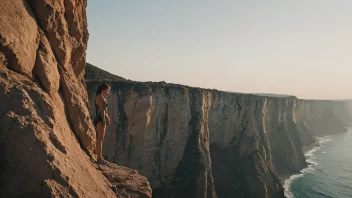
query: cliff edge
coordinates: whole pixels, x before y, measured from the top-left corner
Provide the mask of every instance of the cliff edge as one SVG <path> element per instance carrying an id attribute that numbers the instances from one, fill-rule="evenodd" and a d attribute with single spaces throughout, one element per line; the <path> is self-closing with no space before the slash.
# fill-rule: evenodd
<path id="1" fill-rule="evenodd" d="M 335 110 L 335 103 L 328 101 L 315 101 L 301 100 L 294 97 L 276 97 L 234 93 L 163 83 L 146 83 L 127 80 L 112 80 L 108 82 L 112 87 L 108 101 L 108 107 L 112 120 L 112 125 L 108 127 L 103 149 L 104 155 L 111 161 L 137 170 L 148 178 L 153 189 L 153 197 L 185 197 L 189 198 L 220 197 L 284 197 L 284 192 L 279 177 L 290 174 L 297 173 L 307 166 L 301 145 L 308 145 L 314 141 L 314 137 L 321 134 L 345 132 L 345 128 L 339 119 L 337 113 L 345 113 Z M 88 74 L 84 77 L 91 80 L 87 83 L 88 96 L 93 102 L 96 88 L 103 81 L 95 80 Z M 89 103 L 90 109 L 94 109 L 94 103 Z M 322 124 L 327 127 L 318 128 Z M 91 117 L 95 116 L 92 110 Z"/>

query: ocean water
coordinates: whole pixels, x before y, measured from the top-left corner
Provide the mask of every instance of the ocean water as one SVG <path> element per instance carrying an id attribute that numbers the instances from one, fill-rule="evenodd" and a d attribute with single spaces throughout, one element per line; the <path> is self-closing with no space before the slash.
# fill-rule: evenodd
<path id="1" fill-rule="evenodd" d="M 352 198 L 352 128 L 349 128 L 349 132 L 341 134 L 326 136 L 317 139 L 317 144 L 305 154 L 307 160 L 310 164 L 307 168 L 302 170 L 300 174 L 292 176 L 284 182 L 285 194 L 288 198 L 340 198 Z"/>

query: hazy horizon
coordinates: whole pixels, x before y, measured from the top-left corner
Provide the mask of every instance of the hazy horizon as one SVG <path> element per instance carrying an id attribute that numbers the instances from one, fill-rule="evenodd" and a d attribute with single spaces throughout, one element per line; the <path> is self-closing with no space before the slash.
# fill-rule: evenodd
<path id="1" fill-rule="evenodd" d="M 316 99 L 347 99 L 352 98 L 351 86 L 352 60 L 349 54 L 352 50 L 352 16 L 350 12 L 352 2 L 340 0 L 338 4 L 331 1 L 324 1 L 312 0 L 308 2 L 301 0 L 296 1 L 270 0 L 264 2 L 259 0 L 245 1 L 202 1 L 194 0 L 190 2 L 182 0 L 176 2 L 168 1 L 152 1 L 146 2 L 110 0 L 101 3 L 94 1 L 88 1 L 87 13 L 88 21 L 89 38 L 87 56 L 87 62 L 97 66 L 109 72 L 131 80 L 144 81 L 161 81 L 192 86 L 235 92 L 280 94 L 293 95 L 299 98 Z"/>

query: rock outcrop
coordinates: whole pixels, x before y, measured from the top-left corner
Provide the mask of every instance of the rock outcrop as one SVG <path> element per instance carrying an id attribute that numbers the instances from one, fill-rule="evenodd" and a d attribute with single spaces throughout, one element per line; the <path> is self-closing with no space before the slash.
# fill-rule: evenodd
<path id="1" fill-rule="evenodd" d="M 84 79 L 85 58 L 88 36 L 86 14 L 86 0 L 59 0 L 55 1 L 43 0 L 30 1 L 18 0 L 2 0 L 0 6 L 0 153 L 0 197 L 151 197 L 151 189 L 146 178 L 129 169 L 117 166 L 98 167 L 93 163 L 95 150 L 95 130 L 92 124 L 87 106 L 88 100 Z M 109 178 L 117 175 L 122 178 L 109 181 Z"/>
<path id="2" fill-rule="evenodd" d="M 277 197 L 284 197 L 284 191 L 279 178 L 281 176 L 299 172 L 306 164 L 302 149 L 302 145 L 314 140 L 314 136 L 327 132 L 332 133 L 345 131 L 341 123 L 333 112 L 332 102 L 308 101 L 300 100 L 294 97 L 271 97 L 224 92 L 163 83 L 143 83 L 124 80 L 107 82 L 113 87 L 108 100 L 108 107 L 113 123 L 108 127 L 104 145 L 103 152 L 111 161 L 137 170 L 148 178 L 153 189 L 153 197 Z M 91 117 L 94 117 L 94 105 L 95 91 L 101 81 L 96 81 L 86 74 L 88 92 L 90 100 Z M 319 124 L 328 122 L 333 123 L 330 127 L 321 131 L 316 128 Z"/>

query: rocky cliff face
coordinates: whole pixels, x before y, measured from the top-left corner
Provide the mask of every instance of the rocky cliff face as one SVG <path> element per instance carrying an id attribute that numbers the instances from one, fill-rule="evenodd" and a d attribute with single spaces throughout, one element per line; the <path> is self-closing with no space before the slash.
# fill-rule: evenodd
<path id="1" fill-rule="evenodd" d="M 332 105 L 333 105 L 334 114 L 336 115 L 339 120 L 341 120 L 342 124 L 345 126 L 351 126 L 352 124 L 352 100 L 344 100 L 342 101 L 334 101 Z"/>
<path id="2" fill-rule="evenodd" d="M 109 82 L 112 87 L 111 93 L 108 99 L 112 125 L 108 127 L 103 150 L 110 161 L 136 169 L 148 178 L 153 189 L 153 197 L 285 197 L 279 176 L 296 173 L 307 165 L 302 150 L 302 143 L 313 141 L 313 136 L 321 133 L 312 129 L 317 125 L 337 117 L 332 112 L 331 106 L 326 107 L 324 102 L 318 105 L 313 101 L 303 101 L 293 97 L 276 98 L 223 92 L 162 83 L 143 83 L 119 80 Z M 90 104 L 91 116 L 94 117 L 94 107 L 95 89 L 102 81 L 95 81 L 86 75 L 90 80 L 87 84 Z M 337 118 L 330 132 L 341 132 L 345 130 Z"/>
<path id="3" fill-rule="evenodd" d="M 84 79 L 85 58 L 88 36 L 86 15 L 85 10 L 87 2 L 75 0 L 59 0 L 55 1 L 43 0 L 30 1 L 18 0 L 2 0 L 0 6 L 0 152 L 0 197 L 130 197 L 134 196 L 151 197 L 151 190 L 145 177 L 138 175 L 136 171 L 111 164 L 107 166 L 98 166 L 93 164 L 95 144 L 95 130 L 91 122 L 87 106 L 88 102 Z"/>
<path id="4" fill-rule="evenodd" d="M 295 117 L 297 125 L 299 129 L 301 140 L 304 145 L 309 145 L 314 142 L 314 136 L 320 136 L 326 134 L 339 133 L 344 132 L 348 132 L 344 126 L 349 124 L 348 123 L 352 120 L 346 103 L 340 102 L 325 101 L 305 100 L 298 100 L 295 110 Z"/>

